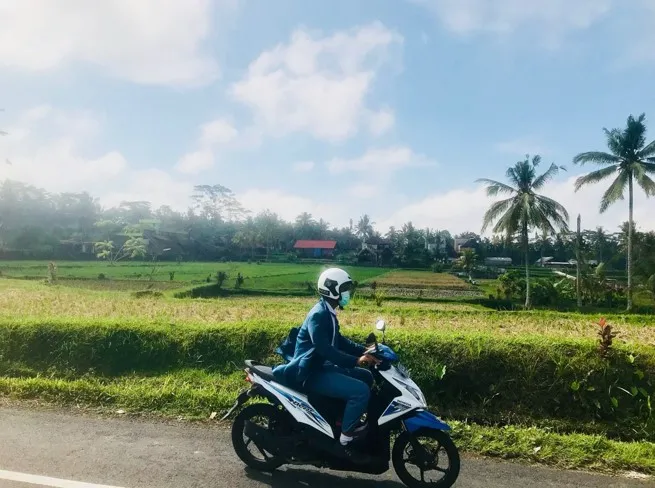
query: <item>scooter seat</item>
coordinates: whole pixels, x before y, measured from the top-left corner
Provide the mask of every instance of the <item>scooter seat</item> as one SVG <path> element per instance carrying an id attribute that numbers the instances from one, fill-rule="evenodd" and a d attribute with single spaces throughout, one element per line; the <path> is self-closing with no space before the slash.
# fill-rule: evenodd
<path id="1" fill-rule="evenodd" d="M 251 360 L 246 360 L 245 362 L 246 366 L 250 369 L 256 374 L 262 378 L 268 381 L 275 381 L 275 377 L 274 377 L 272 368 L 268 366 L 262 365 Z"/>

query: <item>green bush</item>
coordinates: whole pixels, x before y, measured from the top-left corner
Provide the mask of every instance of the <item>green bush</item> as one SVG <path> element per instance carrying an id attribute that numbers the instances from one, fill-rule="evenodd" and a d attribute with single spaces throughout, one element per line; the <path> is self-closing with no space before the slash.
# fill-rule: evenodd
<path id="1" fill-rule="evenodd" d="M 438 263 L 432 263 L 431 268 L 432 272 L 437 273 L 442 273 L 444 270 L 444 265 L 441 263 L 436 262 Z"/>
<path id="2" fill-rule="evenodd" d="M 467 410 L 497 416 L 498 412 L 522 413 L 540 417 L 612 422 L 618 432 L 655 439 L 655 430 L 649 405 L 655 402 L 651 377 L 655 379 L 655 350 L 651 347 L 616 346 L 608 360 L 601 359 L 596 342 L 589 340 L 555 340 L 538 337 L 505 337 L 465 334 L 442 334 L 432 331 L 397 331 L 387 334 L 389 345 L 395 349 L 424 391 L 430 403 L 443 411 L 463 412 Z M 229 372 L 238 370 L 246 358 L 268 361 L 279 361 L 273 351 L 292 325 L 271 321 L 251 322 L 239 325 L 200 326 L 146 325 L 131 323 L 66 324 L 62 322 L 14 324 L 0 320 L 0 360 L 40 371 L 65 371 L 80 375 L 90 372 L 103 376 L 169 371 L 181 368 L 196 368 L 211 372 Z M 363 342 L 369 331 L 364 329 L 352 332 L 353 339 Z M 445 364 L 448 373 L 439 381 L 439 373 Z"/>

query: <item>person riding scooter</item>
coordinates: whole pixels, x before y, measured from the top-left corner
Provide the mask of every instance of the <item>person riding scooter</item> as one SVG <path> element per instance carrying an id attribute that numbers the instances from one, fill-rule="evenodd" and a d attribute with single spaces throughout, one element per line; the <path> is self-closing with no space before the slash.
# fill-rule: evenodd
<path id="1" fill-rule="evenodd" d="M 352 296 L 354 285 L 350 275 L 340 268 L 331 268 L 321 274 L 318 281 L 318 289 L 321 299 L 309 312 L 303 324 L 298 331 L 293 358 L 287 363 L 274 368 L 273 373 L 280 383 L 322 396 L 344 400 L 346 404 L 342 422 L 340 441 L 345 453 L 353 462 L 364 463 L 368 461 L 366 456 L 352 448 L 352 441 L 366 432 L 367 424 L 360 420 L 367 409 L 373 380 L 371 372 L 364 367 L 373 364 L 378 364 L 379 360 L 365 353 L 366 347 L 341 336 L 336 310 L 347 306 Z"/>

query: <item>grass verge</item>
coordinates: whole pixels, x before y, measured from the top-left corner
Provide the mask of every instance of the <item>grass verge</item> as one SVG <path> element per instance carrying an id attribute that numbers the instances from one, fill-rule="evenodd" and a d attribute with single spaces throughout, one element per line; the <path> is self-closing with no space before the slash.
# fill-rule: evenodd
<path id="1" fill-rule="evenodd" d="M 244 384 L 243 374 L 219 375 L 196 370 L 182 370 L 174 373 L 154 376 L 126 376 L 108 379 L 89 377 L 66 379 L 47 377 L 15 378 L 0 377 L 0 395 L 13 399 L 34 399 L 60 405 L 98 408 L 108 411 L 124 410 L 127 414 L 151 414 L 180 417 L 192 420 L 207 419 L 212 412 L 222 413 L 231 406 L 238 390 Z M 544 429 L 517 426 L 493 427 L 454 421 L 450 423 L 453 428 L 453 436 L 460 450 L 492 457 L 536 463 L 569 469 L 588 469 L 607 472 L 634 471 L 651 475 L 655 474 L 655 444 L 647 442 L 616 442 L 600 436 L 573 433 L 566 435 Z"/>
<path id="2" fill-rule="evenodd" d="M 518 412 L 535 417 L 586 422 L 599 421 L 612 423 L 614 433 L 624 440 L 655 440 L 655 419 L 652 414 L 655 371 L 655 351 L 652 347 L 617 344 L 607 359 L 600 358 L 596 341 L 585 339 L 554 339 L 537 336 L 503 337 L 496 335 L 407 330 L 395 332 L 387 337 L 388 343 L 401 357 L 430 402 L 446 412 L 454 408 L 476 411 L 478 420 L 493 419 L 508 412 Z M 145 376 L 192 369 L 209 374 L 228 374 L 239 370 L 245 358 L 269 362 L 280 360 L 273 351 L 289 330 L 289 325 L 267 320 L 210 326 L 147 325 L 136 322 L 106 322 L 24 321 L 19 325 L 0 319 L 0 375 L 19 376 L 53 375 L 59 377 L 96 377 L 121 378 L 130 374 Z M 362 344 L 365 340 L 368 329 L 349 329 L 348 334 Z M 26 368 L 34 373 L 11 372 L 17 368 Z"/>

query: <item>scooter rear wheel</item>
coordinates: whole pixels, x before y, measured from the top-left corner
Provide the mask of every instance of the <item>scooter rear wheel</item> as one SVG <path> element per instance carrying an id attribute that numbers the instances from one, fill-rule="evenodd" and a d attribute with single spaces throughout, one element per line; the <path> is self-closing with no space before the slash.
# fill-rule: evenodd
<path id="1" fill-rule="evenodd" d="M 399 435 L 394 444 L 392 454 L 392 462 L 397 475 L 404 484 L 410 488 L 449 488 L 456 482 L 460 469 L 460 457 L 456 446 L 448 434 L 442 431 L 429 429 L 423 429 L 414 433 L 404 432 Z M 416 452 L 412 444 L 412 435 L 425 451 L 421 453 Z M 431 476 L 427 478 L 426 473 L 435 471 L 436 479 Z"/>
<path id="2" fill-rule="evenodd" d="M 232 426 L 232 442 L 236 453 L 241 460 L 249 467 L 255 470 L 267 472 L 274 471 L 285 463 L 284 459 L 268 451 L 257 446 L 254 441 L 247 436 L 245 431 L 247 422 L 251 422 L 265 428 L 273 435 L 284 425 L 285 421 L 282 414 L 275 406 L 265 403 L 259 403 L 246 406 L 236 417 Z"/>

